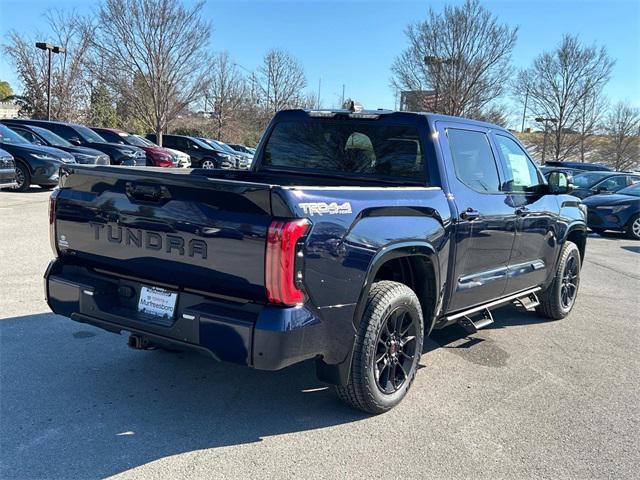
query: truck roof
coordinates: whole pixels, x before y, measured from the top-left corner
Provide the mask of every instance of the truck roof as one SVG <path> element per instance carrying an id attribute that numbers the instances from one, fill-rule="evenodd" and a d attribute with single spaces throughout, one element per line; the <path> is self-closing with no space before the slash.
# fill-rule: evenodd
<path id="1" fill-rule="evenodd" d="M 354 111 L 347 109 L 294 109 L 290 110 L 283 110 L 278 114 L 285 114 L 289 112 L 303 112 L 312 117 L 328 117 L 340 115 L 350 115 L 356 118 L 368 118 L 388 116 L 392 116 L 412 118 L 421 117 L 427 118 L 430 124 L 438 120 L 442 121 L 463 123 L 506 131 L 505 128 L 495 124 L 467 118 L 426 112 L 399 111 L 386 109 L 364 110 L 358 110 Z"/>

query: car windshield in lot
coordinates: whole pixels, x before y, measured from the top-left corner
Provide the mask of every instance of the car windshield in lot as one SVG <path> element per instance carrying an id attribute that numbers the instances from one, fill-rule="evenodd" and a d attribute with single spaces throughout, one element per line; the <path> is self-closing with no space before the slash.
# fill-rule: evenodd
<path id="1" fill-rule="evenodd" d="M 107 143 L 104 139 L 96 133 L 90 129 L 84 126 L 80 125 L 74 125 L 74 129 L 83 137 L 85 141 L 89 142 L 98 143 Z"/>
<path id="2" fill-rule="evenodd" d="M 73 145 L 68 141 L 47 129 L 39 127 L 31 126 L 30 128 L 36 133 L 47 141 L 50 145 L 54 146 L 67 147 L 72 147 Z"/>
<path id="3" fill-rule="evenodd" d="M 632 185 L 618 191 L 617 194 L 620 194 L 633 196 L 640 197 L 640 182 L 639 182 Z"/>
<path id="4" fill-rule="evenodd" d="M 411 179 L 417 181 L 425 181 L 425 167 L 417 127 L 408 125 L 383 125 L 362 121 L 337 122 L 333 121 L 312 121 L 302 122 L 283 122 L 276 124 L 266 144 L 262 167 L 268 169 L 291 170 L 335 175 L 340 172 L 363 176 Z"/>
<path id="5" fill-rule="evenodd" d="M 211 140 L 211 142 L 218 146 L 224 152 L 233 155 L 237 155 L 237 152 L 235 151 L 225 143 L 215 140 Z"/>
<path id="6" fill-rule="evenodd" d="M 30 143 L 27 139 L 5 126 L 0 124 L 0 143 L 9 144 L 28 144 Z"/>
<path id="7" fill-rule="evenodd" d="M 591 172 L 579 174 L 574 176 L 573 182 L 576 187 L 583 188 L 588 188 L 611 174 L 610 172 Z"/>
<path id="8" fill-rule="evenodd" d="M 135 146 L 141 147 L 145 147 L 149 146 L 147 143 L 143 141 L 139 138 L 137 136 L 126 133 L 118 133 L 118 135 L 124 139 L 129 144 Z"/>

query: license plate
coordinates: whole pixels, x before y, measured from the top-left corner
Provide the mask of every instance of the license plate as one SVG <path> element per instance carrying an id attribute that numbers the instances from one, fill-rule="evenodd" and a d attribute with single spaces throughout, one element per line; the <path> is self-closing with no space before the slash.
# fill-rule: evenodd
<path id="1" fill-rule="evenodd" d="M 157 287 L 143 287 L 141 289 L 138 306 L 138 312 L 163 318 L 173 318 L 177 297 L 177 293 L 168 291 Z"/>

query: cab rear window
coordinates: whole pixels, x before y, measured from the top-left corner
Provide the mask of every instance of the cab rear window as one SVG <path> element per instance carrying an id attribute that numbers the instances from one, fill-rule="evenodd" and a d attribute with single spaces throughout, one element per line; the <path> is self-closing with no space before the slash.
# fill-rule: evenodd
<path id="1" fill-rule="evenodd" d="M 409 125 L 386 125 L 373 122 L 309 120 L 309 121 L 281 122 L 275 125 L 265 146 L 261 168 L 291 170 L 332 174 L 340 173 L 360 176 L 385 177 L 426 182 L 425 161 L 417 127 Z"/>

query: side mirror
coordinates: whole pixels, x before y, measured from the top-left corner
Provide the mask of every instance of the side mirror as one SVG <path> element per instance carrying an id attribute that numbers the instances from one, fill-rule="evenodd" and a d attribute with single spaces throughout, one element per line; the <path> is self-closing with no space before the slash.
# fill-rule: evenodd
<path id="1" fill-rule="evenodd" d="M 567 194 L 573 189 L 573 185 L 570 183 L 568 175 L 564 172 L 560 171 L 552 171 L 549 175 L 548 179 L 549 193 L 554 194 Z"/>
<path id="2" fill-rule="evenodd" d="M 41 141 L 38 139 L 34 139 L 32 142 L 33 144 L 38 145 L 43 145 Z"/>
<path id="3" fill-rule="evenodd" d="M 81 145 L 79 138 L 75 137 L 71 138 L 68 141 L 74 145 L 79 146 Z"/>

